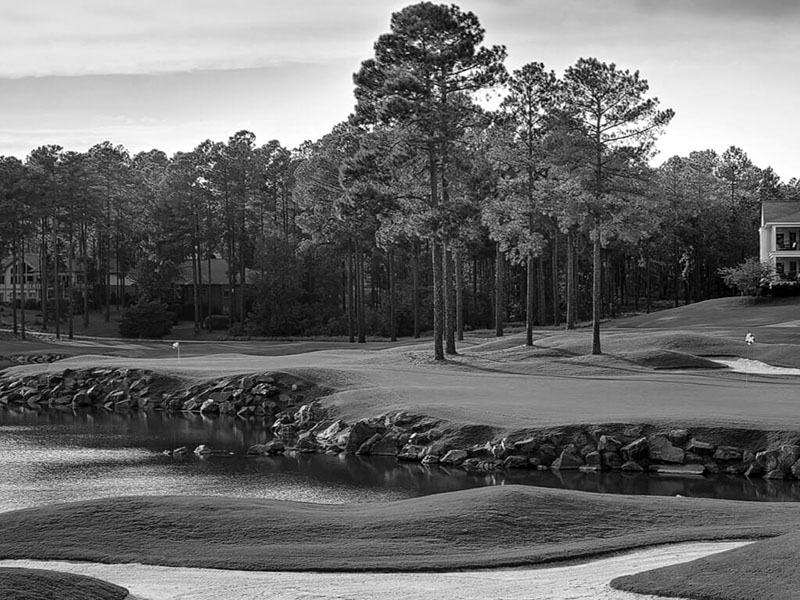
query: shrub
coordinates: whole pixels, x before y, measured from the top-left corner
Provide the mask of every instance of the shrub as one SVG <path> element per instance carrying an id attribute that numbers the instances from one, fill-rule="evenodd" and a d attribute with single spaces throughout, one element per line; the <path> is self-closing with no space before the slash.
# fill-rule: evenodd
<path id="1" fill-rule="evenodd" d="M 781 280 L 777 280 L 770 283 L 769 289 L 773 296 L 778 297 L 791 296 L 800 295 L 800 282 L 796 281 Z"/>
<path id="2" fill-rule="evenodd" d="M 166 306 L 157 301 L 136 304 L 124 311 L 120 324 L 120 335 L 127 338 L 159 338 L 169 333 L 173 323 L 173 315 Z"/>
<path id="3" fill-rule="evenodd" d="M 757 258 L 751 257 L 734 267 L 728 267 L 720 268 L 718 272 L 723 278 L 726 285 L 735 289 L 742 295 L 757 296 L 762 289 L 768 286 L 773 276 L 773 271 L 769 263 L 763 262 L 759 262 Z"/>
<path id="4" fill-rule="evenodd" d="M 204 325 L 206 329 L 215 330 L 226 330 L 230 328 L 230 319 L 228 315 L 218 315 L 211 315 L 204 320 Z"/>

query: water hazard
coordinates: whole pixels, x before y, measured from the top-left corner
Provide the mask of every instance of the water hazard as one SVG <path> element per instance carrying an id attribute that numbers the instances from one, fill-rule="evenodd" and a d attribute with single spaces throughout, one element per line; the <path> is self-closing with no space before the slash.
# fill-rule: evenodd
<path id="1" fill-rule="evenodd" d="M 677 477 L 642 473 L 591 473 L 512 470 L 498 473 L 467 473 L 459 469 L 399 462 L 392 458 L 373 458 L 344 455 L 289 454 L 271 457 L 248 457 L 244 454 L 250 445 L 267 441 L 270 436 L 262 424 L 225 417 L 208 418 L 201 415 L 133 412 L 129 413 L 15 412 L 0 409 L 0 511 L 82 499 L 129 495 L 216 495 L 281 499 L 325 503 L 352 503 L 397 499 L 489 485 L 521 484 L 596 492 L 721 498 L 756 501 L 800 501 L 800 482 L 753 480 L 730 476 Z M 191 455 L 179 460 L 163 455 L 162 451 L 185 445 L 191 449 L 205 443 L 218 453 L 202 459 Z"/>

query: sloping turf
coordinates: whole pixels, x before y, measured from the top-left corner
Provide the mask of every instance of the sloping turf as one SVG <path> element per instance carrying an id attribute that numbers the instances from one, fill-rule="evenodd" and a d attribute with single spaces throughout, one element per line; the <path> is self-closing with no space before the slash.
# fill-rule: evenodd
<path id="1" fill-rule="evenodd" d="M 618 578 L 612 581 L 612 588 L 643 594 L 653 594 L 704 600 L 795 600 L 800 597 L 800 532 L 795 532 L 681 564 Z"/>
<path id="2" fill-rule="evenodd" d="M 116 585 L 90 577 L 60 572 L 36 569 L 0 568 L 0 597 L 4 600 L 122 600 L 128 596 L 128 590 Z"/>
<path id="3" fill-rule="evenodd" d="M 498 486 L 441 494 L 392 502 L 351 505 L 325 505 L 267 500 L 200 497 L 141 497 L 108 499 L 35 508 L 0 514 L 0 558 L 80 560 L 100 562 L 140 562 L 150 564 L 254 570 L 431 570 L 520 565 L 588 557 L 599 553 L 670 542 L 774 536 L 800 526 L 800 505 L 791 503 L 751 503 L 683 498 L 605 495 L 519 486 Z"/>

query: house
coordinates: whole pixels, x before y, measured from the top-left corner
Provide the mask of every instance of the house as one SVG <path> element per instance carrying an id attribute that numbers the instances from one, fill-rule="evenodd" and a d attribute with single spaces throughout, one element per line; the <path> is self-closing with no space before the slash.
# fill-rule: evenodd
<path id="1" fill-rule="evenodd" d="M 201 306 L 210 307 L 210 314 L 230 314 L 232 298 L 236 298 L 239 292 L 238 273 L 233 289 L 230 285 L 228 273 L 228 261 L 220 258 L 201 259 L 198 281 L 198 293 Z M 192 261 L 184 261 L 179 267 L 179 274 L 176 283 L 180 300 L 183 305 L 193 305 L 193 290 Z M 253 269 L 246 269 L 246 280 L 248 284 L 252 284 L 254 275 Z"/>
<path id="2" fill-rule="evenodd" d="M 760 261 L 770 264 L 779 278 L 787 280 L 795 280 L 800 266 L 800 202 L 764 202 L 762 206 L 762 212 L 760 232 Z"/>
<path id="3" fill-rule="evenodd" d="M 11 302 L 15 297 L 15 283 L 16 285 L 16 298 L 23 300 L 34 300 L 38 302 L 42 301 L 42 274 L 40 268 L 40 254 L 33 252 L 25 252 L 22 256 L 22 260 L 24 276 L 24 293 L 20 288 L 23 278 L 17 276 L 19 269 L 19 258 L 15 264 L 10 255 L 0 260 L 0 302 Z M 67 269 L 66 265 L 60 262 L 59 281 L 59 291 L 62 298 L 68 298 L 70 288 L 82 290 L 84 279 L 83 267 L 80 260 L 76 259 L 71 274 Z M 122 298 L 127 293 L 134 290 L 135 282 L 127 275 L 123 278 L 118 272 L 115 260 L 110 266 L 111 271 L 109 275 L 112 292 L 119 292 Z M 51 300 L 54 294 L 53 283 L 53 274 L 52 269 L 48 274 L 49 283 L 48 296 Z"/>
<path id="4" fill-rule="evenodd" d="M 16 297 L 23 300 L 30 299 L 40 300 L 41 296 L 41 275 L 39 267 L 39 254 L 26 252 L 21 256 L 22 260 L 15 263 L 10 255 L 4 258 L 0 264 L 0 302 L 11 302 L 15 297 L 15 285 L 16 287 Z M 21 261 L 22 265 L 22 272 L 24 276 L 18 276 Z M 19 288 L 24 282 L 24 292 Z"/>

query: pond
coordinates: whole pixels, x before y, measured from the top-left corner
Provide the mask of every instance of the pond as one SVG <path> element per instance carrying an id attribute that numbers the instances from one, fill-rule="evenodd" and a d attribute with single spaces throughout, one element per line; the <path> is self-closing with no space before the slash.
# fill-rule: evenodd
<path id="1" fill-rule="evenodd" d="M 271 437 L 262 424 L 231 417 L 208 418 L 198 414 L 77 412 L 0 411 L 0 511 L 82 499 L 130 495 L 215 495 L 280 499 L 324 503 L 355 503 L 412 497 L 489 485 L 520 484 L 606 493 L 728 498 L 753 501 L 800 501 L 800 482 L 753 480 L 732 476 L 705 476 L 683 477 L 638 473 L 592 473 L 515 470 L 493 473 L 468 473 L 460 469 L 399 462 L 393 458 L 291 453 L 282 456 L 248 457 L 245 452 L 250 445 L 267 441 Z M 207 444 L 217 452 L 202 459 L 191 454 L 178 460 L 162 453 L 185 444 L 190 450 L 200 444 Z"/>

